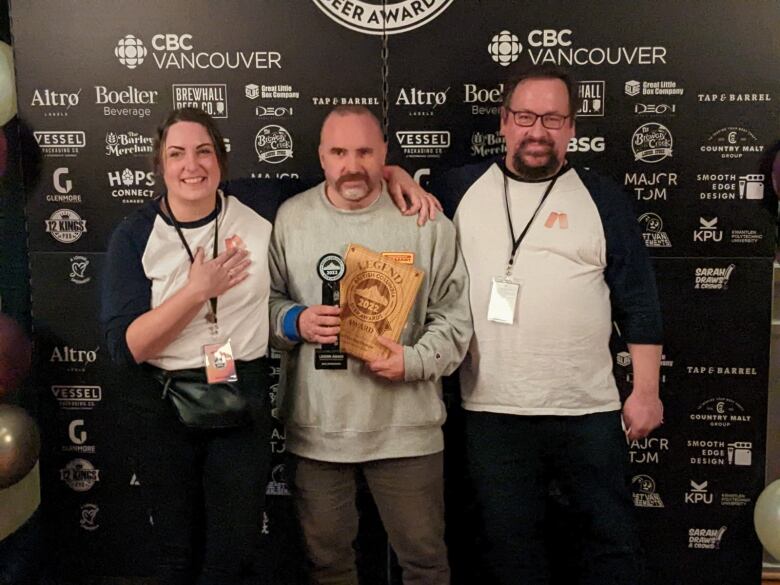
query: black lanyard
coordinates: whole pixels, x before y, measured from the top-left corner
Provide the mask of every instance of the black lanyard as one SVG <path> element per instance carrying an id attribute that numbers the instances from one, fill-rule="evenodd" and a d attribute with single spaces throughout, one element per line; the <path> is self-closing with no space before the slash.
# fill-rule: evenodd
<path id="1" fill-rule="evenodd" d="M 549 195 L 558 178 L 559 174 L 557 174 L 552 178 L 532 216 L 523 230 L 517 238 L 515 238 L 511 216 L 509 208 L 508 191 L 508 178 L 504 173 L 504 194 L 505 206 L 512 244 L 512 248 L 509 259 L 506 274 L 509 277 L 514 261 L 515 255 L 521 243 L 525 237 L 545 201 Z"/>
<path id="2" fill-rule="evenodd" d="M 191 264 L 194 263 L 194 256 L 184 236 L 180 226 L 175 217 L 168 201 L 167 191 L 163 197 L 166 210 L 189 257 Z M 217 325 L 217 308 L 218 300 L 216 296 L 209 299 L 210 306 L 210 310 L 206 316 L 206 320 L 213 325 Z M 216 258 L 218 253 L 218 235 L 219 205 L 215 206 L 216 213 L 214 222 L 213 258 Z M 217 193 L 217 203 L 219 203 L 219 196 Z"/>

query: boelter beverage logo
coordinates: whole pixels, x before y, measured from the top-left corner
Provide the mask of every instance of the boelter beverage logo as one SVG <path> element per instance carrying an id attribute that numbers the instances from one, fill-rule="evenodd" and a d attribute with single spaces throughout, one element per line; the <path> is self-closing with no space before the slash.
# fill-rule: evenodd
<path id="1" fill-rule="evenodd" d="M 415 29 L 428 23 L 438 17 L 454 0 L 389 0 L 385 2 L 378 0 L 371 1 L 359 0 L 352 0 L 348 2 L 338 2 L 331 0 L 313 0 L 314 4 L 331 19 L 345 27 L 364 34 L 377 35 L 402 33 Z"/>

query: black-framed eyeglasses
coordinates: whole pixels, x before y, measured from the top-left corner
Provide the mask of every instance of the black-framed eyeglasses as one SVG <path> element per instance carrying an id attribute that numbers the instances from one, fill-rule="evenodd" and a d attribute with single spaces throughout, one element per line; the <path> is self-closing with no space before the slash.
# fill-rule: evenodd
<path id="1" fill-rule="evenodd" d="M 542 114 L 537 114 L 533 112 L 521 110 L 517 111 L 507 107 L 506 110 L 512 114 L 516 125 L 524 127 L 532 127 L 540 117 L 542 124 L 545 128 L 556 130 L 562 128 L 566 120 L 571 117 L 554 113 Z"/>

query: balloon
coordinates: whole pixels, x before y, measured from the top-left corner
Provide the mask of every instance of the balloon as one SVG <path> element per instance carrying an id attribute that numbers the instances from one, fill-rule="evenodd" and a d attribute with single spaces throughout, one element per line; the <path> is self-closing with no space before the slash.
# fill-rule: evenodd
<path id="1" fill-rule="evenodd" d="M 0 126 L 4 125 L 16 115 L 17 111 L 17 103 L 15 81 L 13 51 L 11 47 L 6 43 L 0 41 Z"/>
<path id="2" fill-rule="evenodd" d="M 0 398 L 5 393 L 14 390 L 23 381 L 29 370 L 31 359 L 31 348 L 30 343 L 22 327 L 7 315 L 0 314 Z"/>
<path id="3" fill-rule="evenodd" d="M 780 479 L 773 482 L 766 487 L 760 495 L 756 502 L 754 513 L 754 523 L 757 535 L 766 550 L 777 559 L 780 560 Z"/>
<path id="4" fill-rule="evenodd" d="M 36 423 L 22 408 L 12 405 L 0 405 L 0 490 L 13 485 L 26 476 L 37 462 L 40 449 L 40 435 Z"/>

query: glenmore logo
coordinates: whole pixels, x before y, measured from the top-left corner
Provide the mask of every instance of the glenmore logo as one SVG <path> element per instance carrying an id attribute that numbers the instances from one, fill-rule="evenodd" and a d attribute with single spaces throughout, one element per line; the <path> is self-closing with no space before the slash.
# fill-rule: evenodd
<path id="1" fill-rule="evenodd" d="M 368 1 L 362 0 L 351 0 L 347 2 L 342 2 L 338 0 L 312 0 L 317 7 L 328 17 L 342 26 L 357 32 L 371 35 L 398 34 L 410 31 L 429 23 L 443 13 L 454 0 L 389 0 L 383 3 L 379 0 Z"/>

